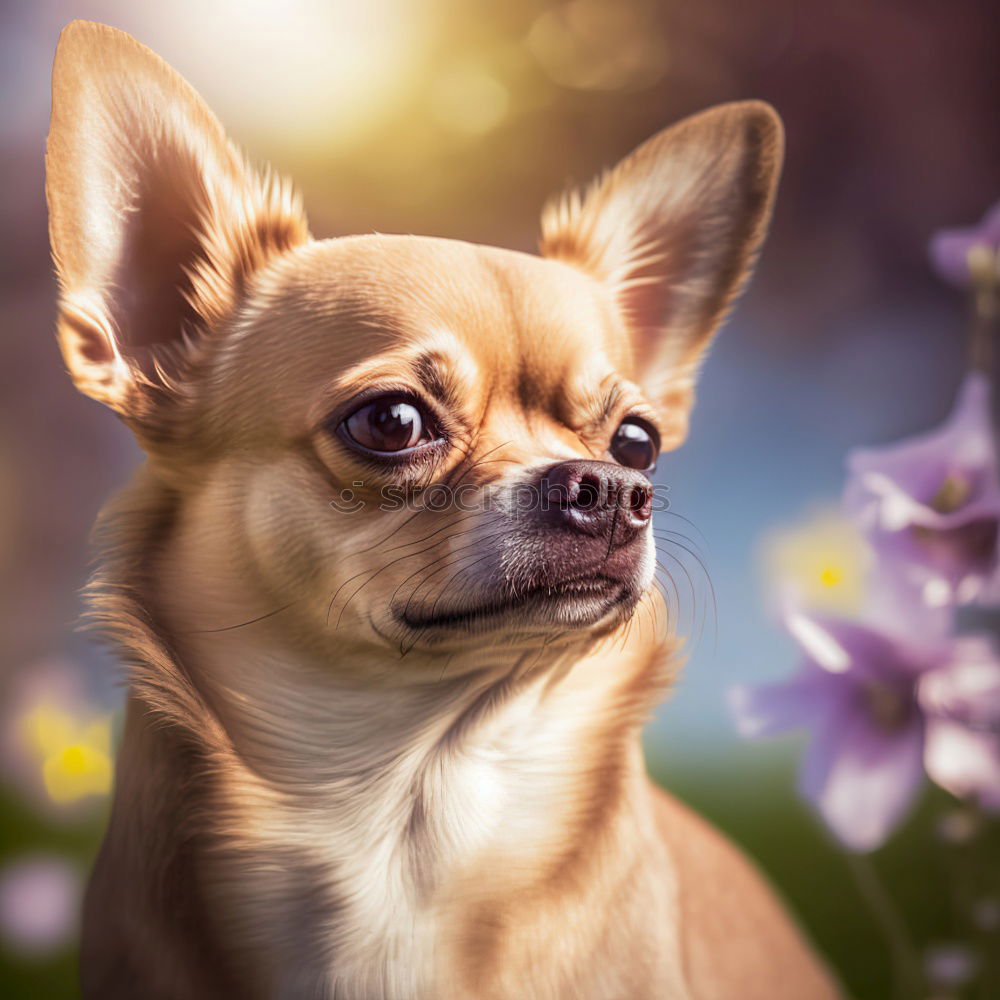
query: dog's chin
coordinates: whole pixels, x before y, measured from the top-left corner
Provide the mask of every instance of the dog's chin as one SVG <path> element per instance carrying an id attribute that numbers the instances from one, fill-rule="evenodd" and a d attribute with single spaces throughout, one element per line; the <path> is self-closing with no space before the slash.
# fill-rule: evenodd
<path id="1" fill-rule="evenodd" d="M 395 628 L 425 641 L 442 642 L 451 637 L 467 637 L 498 633 L 514 636 L 612 628 L 630 618 L 641 595 L 638 584 L 602 576 L 594 576 L 547 586 L 541 586 L 519 593 L 486 594 L 464 600 L 418 607 L 401 604 L 391 609 L 391 617 Z"/>

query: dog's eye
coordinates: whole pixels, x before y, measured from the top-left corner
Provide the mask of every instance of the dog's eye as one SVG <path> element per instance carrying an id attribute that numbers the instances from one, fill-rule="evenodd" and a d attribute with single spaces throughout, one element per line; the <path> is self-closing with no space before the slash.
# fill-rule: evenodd
<path id="1" fill-rule="evenodd" d="M 652 470 L 657 460 L 659 449 L 659 437 L 655 429 L 645 421 L 635 417 L 630 417 L 625 419 L 615 433 L 610 446 L 611 455 L 618 463 L 629 468 L 647 472 Z"/>
<path id="2" fill-rule="evenodd" d="M 367 403 L 355 411 L 342 422 L 341 429 L 349 440 L 369 451 L 386 454 L 396 454 L 410 450 L 434 440 L 433 426 L 431 421 L 416 402 L 400 396 L 385 396 Z"/>

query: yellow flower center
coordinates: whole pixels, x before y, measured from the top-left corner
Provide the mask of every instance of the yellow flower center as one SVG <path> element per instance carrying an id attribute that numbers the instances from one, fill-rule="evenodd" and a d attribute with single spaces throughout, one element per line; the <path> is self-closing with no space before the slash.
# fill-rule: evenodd
<path id="1" fill-rule="evenodd" d="M 106 715 L 81 718 L 54 704 L 43 702 L 38 704 L 21 719 L 19 730 L 26 748 L 38 761 L 42 783 L 48 796 L 56 803 L 71 803 L 91 795 L 105 795 L 110 791 L 113 773 L 111 750 L 111 717 Z"/>
<path id="2" fill-rule="evenodd" d="M 960 508 L 967 500 L 971 492 L 971 485 L 968 481 L 950 473 L 945 479 L 930 503 L 931 508 L 942 514 L 948 514 Z"/>

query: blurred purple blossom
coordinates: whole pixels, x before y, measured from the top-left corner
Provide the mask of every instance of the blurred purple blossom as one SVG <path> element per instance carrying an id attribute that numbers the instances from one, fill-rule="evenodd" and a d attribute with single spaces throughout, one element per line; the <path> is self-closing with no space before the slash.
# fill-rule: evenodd
<path id="1" fill-rule="evenodd" d="M 960 798 L 976 798 L 983 807 L 992 811 L 1000 810 L 1000 668 L 993 643 L 979 638 L 968 637 L 955 640 L 956 654 L 953 662 L 943 669 L 934 669 L 921 677 L 918 688 L 918 697 L 923 710 L 935 722 L 928 728 L 925 756 L 927 772 L 934 781 Z"/>
<path id="2" fill-rule="evenodd" d="M 942 943 L 929 948 L 925 957 L 925 971 L 930 982 L 937 987 L 953 987 L 965 985 L 975 974 L 979 964 L 976 954 L 966 945 L 959 943 Z"/>
<path id="3" fill-rule="evenodd" d="M 939 275 L 952 284 L 962 288 L 969 288 L 973 283 L 969 257 L 971 251 L 981 247 L 995 254 L 1000 252 L 1000 202 L 986 213 L 978 224 L 970 227 L 941 230 L 934 234 L 929 245 L 929 251 L 932 262 Z"/>
<path id="4" fill-rule="evenodd" d="M 48 954 L 67 945 L 75 932 L 81 891 L 81 876 L 78 868 L 69 861 L 56 856 L 36 856 L 17 860 L 7 865 L 0 873 L 0 936 L 10 948 L 26 956 Z"/>
<path id="5" fill-rule="evenodd" d="M 922 782 L 926 765 L 947 776 L 952 788 L 963 782 L 977 783 L 984 772 L 979 743 L 974 748 L 938 738 L 938 726 L 972 732 L 964 720 L 973 716 L 937 715 L 941 703 L 922 694 L 921 679 L 934 679 L 928 690 L 936 694 L 941 687 L 954 696 L 956 710 L 962 702 L 955 690 L 967 696 L 971 682 L 960 679 L 969 662 L 977 663 L 977 671 L 998 673 L 1000 666 L 994 647 L 984 640 L 953 639 L 941 634 L 908 634 L 906 638 L 864 624 L 791 612 L 786 623 L 805 654 L 799 672 L 787 681 L 755 688 L 739 687 L 731 692 L 730 703 L 742 735 L 759 738 L 802 727 L 812 729 L 812 739 L 800 771 L 800 791 L 816 808 L 836 837 L 850 850 L 862 852 L 880 847 L 910 807 Z M 925 751 L 931 755 L 925 766 Z"/>
<path id="6" fill-rule="evenodd" d="M 848 458 L 849 477 L 844 496 L 845 508 L 856 520 L 876 554 L 878 569 L 891 585 L 913 594 L 928 608 L 975 602 L 997 604 L 1000 560 L 1000 496 L 995 439 L 992 426 L 990 385 L 983 373 L 971 372 L 962 384 L 953 411 L 938 429 L 888 446 L 855 450 Z"/>

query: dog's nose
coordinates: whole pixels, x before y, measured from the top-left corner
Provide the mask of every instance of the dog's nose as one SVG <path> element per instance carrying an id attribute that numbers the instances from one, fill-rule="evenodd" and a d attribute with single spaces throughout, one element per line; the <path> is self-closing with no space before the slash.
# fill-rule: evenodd
<path id="1" fill-rule="evenodd" d="M 634 539 L 650 520 L 652 511 L 652 485 L 643 473 L 610 463 L 597 461 L 573 460 L 556 464 L 546 470 L 541 479 L 541 497 L 543 510 L 549 523 L 570 528 L 583 534 L 608 538 L 612 547 L 619 547 Z"/>

